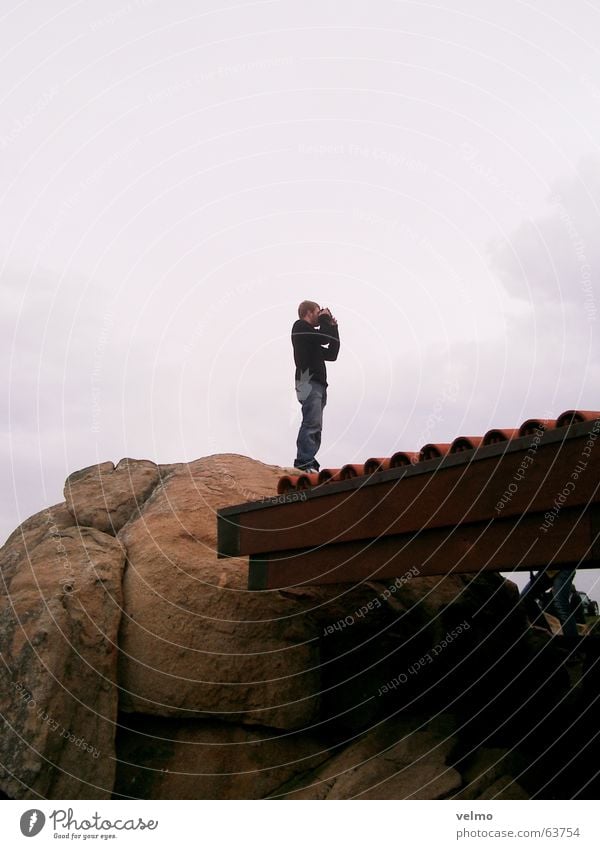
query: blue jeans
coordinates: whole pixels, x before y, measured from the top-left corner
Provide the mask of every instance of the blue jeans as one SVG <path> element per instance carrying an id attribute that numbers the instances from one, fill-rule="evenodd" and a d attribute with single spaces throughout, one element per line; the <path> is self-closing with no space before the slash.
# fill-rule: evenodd
<path id="1" fill-rule="evenodd" d="M 576 570 L 568 569 L 560 569 L 551 580 L 544 571 L 536 573 L 534 577 L 524 588 L 521 593 L 521 599 L 525 602 L 529 612 L 531 608 L 530 603 L 533 598 L 540 597 L 550 586 L 552 589 L 552 602 L 561 624 L 563 635 L 573 637 L 578 636 L 575 616 L 570 605 L 570 598 L 572 583 Z"/>
<path id="2" fill-rule="evenodd" d="M 320 469 L 319 462 L 314 458 L 320 447 L 323 416 L 323 410 L 327 401 L 327 391 L 325 386 L 315 381 L 296 381 L 296 392 L 298 399 L 302 406 L 302 420 L 297 439 L 297 456 L 293 465 L 297 468 L 307 469 L 309 468 Z"/>

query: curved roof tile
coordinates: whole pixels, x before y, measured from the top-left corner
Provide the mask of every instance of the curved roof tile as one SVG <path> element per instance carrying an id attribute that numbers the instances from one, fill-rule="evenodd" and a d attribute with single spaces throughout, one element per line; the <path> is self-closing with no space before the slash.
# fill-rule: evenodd
<path id="1" fill-rule="evenodd" d="M 556 428 L 570 426 L 571 424 L 580 423 L 586 421 L 591 421 L 599 417 L 599 413 L 594 411 L 569 410 L 564 412 L 556 419 Z"/>
<path id="2" fill-rule="evenodd" d="M 528 419 L 523 423 L 519 429 L 519 436 L 534 436 L 538 432 L 550 429 L 556 426 L 556 420 L 546 419 Z"/>
<path id="3" fill-rule="evenodd" d="M 482 443 L 484 446 L 508 441 L 519 436 L 519 428 L 513 428 L 511 429 L 492 429 L 487 431 L 483 438 Z"/>
<path id="4" fill-rule="evenodd" d="M 390 468 L 398 468 L 404 466 L 408 466 L 413 464 L 419 462 L 419 452 L 409 452 L 399 451 L 394 453 L 390 459 Z"/>
<path id="5" fill-rule="evenodd" d="M 364 474 L 369 475 L 389 469 L 391 458 L 388 457 L 378 458 L 373 457 L 366 460 L 364 466 Z"/>
<path id="6" fill-rule="evenodd" d="M 365 474 L 364 464 L 347 464 L 341 468 L 340 473 L 340 480 L 348 480 Z"/>
<path id="7" fill-rule="evenodd" d="M 317 485 L 318 485 L 319 481 L 319 477 L 318 473 L 313 473 L 309 474 L 305 474 L 301 475 L 297 478 L 296 487 L 297 490 L 305 490 Z"/>
<path id="8" fill-rule="evenodd" d="M 288 492 L 296 490 L 296 484 L 298 476 L 285 475 L 285 476 L 280 477 L 277 486 L 277 494 L 284 494 Z"/>
<path id="9" fill-rule="evenodd" d="M 479 447 L 482 443 L 482 437 L 479 436 L 475 437 L 459 437 L 454 440 L 451 445 L 450 450 L 452 454 L 475 449 Z"/>
<path id="10" fill-rule="evenodd" d="M 451 443 L 429 443 L 421 448 L 419 455 L 421 461 L 436 459 L 446 456 L 450 451 Z"/>
<path id="11" fill-rule="evenodd" d="M 340 475 L 341 469 L 337 468 L 324 468 L 326 469 L 321 469 L 318 475 L 318 480 L 319 484 L 325 483 L 331 481 L 337 481 L 341 479 Z"/>

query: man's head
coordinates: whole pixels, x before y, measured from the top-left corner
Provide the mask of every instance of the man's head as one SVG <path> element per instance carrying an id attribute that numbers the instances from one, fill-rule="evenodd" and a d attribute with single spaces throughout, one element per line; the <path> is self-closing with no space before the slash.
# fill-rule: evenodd
<path id="1" fill-rule="evenodd" d="M 318 303 L 306 300 L 301 302 L 298 308 L 298 313 L 299 317 L 313 326 L 317 326 L 319 323 L 319 316 L 320 308 Z"/>

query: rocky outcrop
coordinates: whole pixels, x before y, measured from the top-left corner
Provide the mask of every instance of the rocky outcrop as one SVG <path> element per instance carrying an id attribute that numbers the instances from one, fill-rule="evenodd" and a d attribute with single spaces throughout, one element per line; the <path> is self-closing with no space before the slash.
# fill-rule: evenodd
<path id="1" fill-rule="evenodd" d="M 282 785 L 317 766 L 329 757 L 327 741 L 314 734 L 287 732 L 222 723 L 212 720 L 197 722 L 187 720 L 177 721 L 155 717 L 133 716 L 122 717 L 117 743 L 121 764 L 115 788 L 115 797 L 122 798 L 214 799 L 263 799 L 277 793 Z"/>
<path id="2" fill-rule="evenodd" d="M 128 551 L 128 567 L 124 582 L 125 611 L 120 634 L 121 709 L 131 712 L 193 718 L 219 717 L 239 722 L 291 729 L 309 722 L 316 712 L 319 692 L 318 649 L 293 605 L 279 594 L 248 593 L 246 560 L 216 560 L 216 508 L 225 504 L 272 494 L 278 470 L 240 458 L 235 465 L 236 477 L 228 476 L 226 457 L 215 463 L 208 457 L 173 473 L 147 503 L 141 516 L 128 523 L 118 535 Z"/>
<path id="3" fill-rule="evenodd" d="M 357 741 L 353 742 L 319 768 L 279 791 L 279 797 L 302 799 L 430 799 L 446 798 L 462 786 L 461 774 L 449 764 L 449 757 L 455 745 L 456 724 L 442 717 L 421 726 L 408 726 L 398 722 L 388 722 L 378 726 Z"/>
<path id="4" fill-rule="evenodd" d="M 141 461 L 124 458 L 116 467 L 110 462 L 100 464 L 75 472 L 67 478 L 64 489 L 64 494 L 67 508 L 78 525 L 94 527 L 106 533 L 116 534 L 133 515 L 139 515 L 140 508 L 160 480 L 160 469 L 155 463 L 148 461 Z"/>
<path id="5" fill-rule="evenodd" d="M 523 788 L 519 783 L 518 778 L 525 770 L 526 763 L 516 750 L 487 748 L 477 750 L 465 759 L 460 765 L 463 785 L 458 792 L 449 798 L 467 800 L 484 799 L 513 800 L 530 798 Z"/>
<path id="6" fill-rule="evenodd" d="M 117 639 L 122 603 L 122 577 L 126 552 L 117 540 L 95 529 L 74 527 L 63 504 L 29 519 L 18 534 L 11 537 L 2 551 L 1 569 L 3 581 L 0 603 L 0 641 L 3 663 L 0 667 L 0 712 L 5 719 L 0 741 L 0 785 L 9 797 L 88 798 L 109 798 L 115 781 L 114 742 L 118 703 L 116 683 L 117 661 Z"/>
<path id="7" fill-rule="evenodd" d="M 514 585 L 495 574 L 421 578 L 413 568 L 402 582 L 343 584 L 249 593 L 246 559 L 219 560 L 216 555 L 216 509 L 274 494 L 283 469 L 236 455 L 214 455 L 194 462 L 164 465 L 130 459 L 94 466 L 71 475 L 65 486 L 65 502 L 29 519 L 12 534 L 0 553 L 0 650 L 7 663 L 0 669 L 0 708 L 6 721 L 0 734 L 0 792 L 14 798 L 303 798 L 483 799 L 559 796 L 581 786 L 581 794 L 596 794 L 596 761 L 589 707 L 598 694 L 595 640 L 576 650 L 527 623 Z M 566 752 L 585 751 L 574 769 Z"/>

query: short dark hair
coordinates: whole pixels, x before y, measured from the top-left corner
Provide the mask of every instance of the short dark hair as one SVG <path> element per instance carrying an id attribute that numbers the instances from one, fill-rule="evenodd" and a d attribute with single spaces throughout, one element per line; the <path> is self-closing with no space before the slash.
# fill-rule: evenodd
<path id="1" fill-rule="evenodd" d="M 299 318 L 303 319 L 306 314 L 310 311 L 314 310 L 315 308 L 319 309 L 319 304 L 313 301 L 308 300 L 304 300 L 299 304 L 298 311 Z"/>

